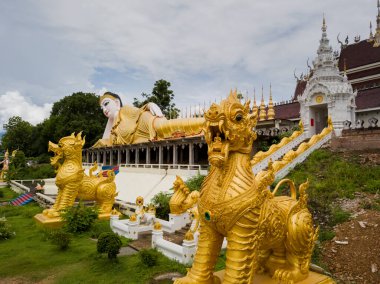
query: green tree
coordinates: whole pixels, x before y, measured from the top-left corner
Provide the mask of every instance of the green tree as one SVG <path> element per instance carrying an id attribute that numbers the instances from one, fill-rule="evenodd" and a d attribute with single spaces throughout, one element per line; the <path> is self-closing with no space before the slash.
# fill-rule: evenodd
<path id="1" fill-rule="evenodd" d="M 12 150 L 18 149 L 23 151 L 27 155 L 31 154 L 30 146 L 32 142 L 32 138 L 33 126 L 29 122 L 22 120 L 22 118 L 18 116 L 14 116 L 9 119 L 8 123 L 4 127 L 6 131 L 2 139 L 2 148 Z"/>
<path id="2" fill-rule="evenodd" d="M 147 103 L 152 102 L 158 105 L 161 109 L 164 115 L 168 118 L 174 118 L 178 117 L 179 113 L 179 109 L 175 107 L 175 103 L 173 103 L 174 95 L 173 91 L 169 89 L 172 83 L 162 79 L 155 82 L 154 87 L 151 94 L 142 93 L 143 101 L 141 101 L 134 97 L 133 105 L 137 107 L 141 107 Z"/>
<path id="3" fill-rule="evenodd" d="M 106 123 L 107 118 L 103 114 L 99 105 L 99 97 L 92 93 L 77 92 L 69 96 L 67 96 L 54 104 L 49 119 L 44 121 L 40 127 L 41 132 L 37 133 L 41 136 L 40 138 L 47 150 L 47 142 L 50 141 L 56 142 L 61 138 L 75 132 L 83 131 L 82 135 L 86 135 L 86 143 L 84 148 L 92 146 L 102 136 Z"/>

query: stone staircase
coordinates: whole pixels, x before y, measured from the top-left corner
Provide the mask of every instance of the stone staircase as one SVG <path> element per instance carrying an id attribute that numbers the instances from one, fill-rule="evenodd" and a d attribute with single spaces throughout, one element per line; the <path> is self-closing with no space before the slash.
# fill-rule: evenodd
<path id="1" fill-rule="evenodd" d="M 258 152 L 253 158 L 251 162 L 253 171 L 257 176 L 261 176 L 268 167 L 268 162 L 273 161 L 273 167 L 276 179 L 280 179 L 287 175 L 296 165 L 303 162 L 314 150 L 319 149 L 322 145 L 331 140 L 333 127 L 330 119 L 328 126 L 320 134 L 313 135 L 309 140 L 301 127 L 301 131 L 294 132 L 292 136 L 288 138 L 286 137 L 281 140 L 280 143 L 271 146 L 267 152 Z"/>

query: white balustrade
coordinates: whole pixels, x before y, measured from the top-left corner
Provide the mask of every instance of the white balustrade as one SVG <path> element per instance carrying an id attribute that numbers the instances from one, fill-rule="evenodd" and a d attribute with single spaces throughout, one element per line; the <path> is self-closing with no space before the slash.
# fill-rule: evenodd
<path id="1" fill-rule="evenodd" d="M 270 155 L 254 165 L 252 169 L 255 175 L 256 174 L 261 171 L 267 168 L 268 167 L 268 163 L 270 160 L 275 161 L 282 157 L 284 155 L 302 142 L 307 138 L 307 134 L 304 132 L 294 139 L 290 141 L 285 145 Z"/>
<path id="2" fill-rule="evenodd" d="M 325 136 L 320 140 L 314 144 L 305 151 L 298 156 L 283 168 L 278 171 L 275 175 L 276 179 L 280 179 L 286 176 L 290 171 L 292 169 L 298 164 L 303 162 L 314 150 L 318 149 L 324 144 L 330 140 L 332 136 L 332 132 L 331 132 Z"/>

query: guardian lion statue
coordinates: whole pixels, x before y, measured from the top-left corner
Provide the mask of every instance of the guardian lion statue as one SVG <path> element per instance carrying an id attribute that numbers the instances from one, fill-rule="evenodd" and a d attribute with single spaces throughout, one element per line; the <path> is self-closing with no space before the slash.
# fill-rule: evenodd
<path id="1" fill-rule="evenodd" d="M 109 214 L 111 213 L 115 198 L 117 196 L 115 180 L 115 175 L 113 171 L 109 171 L 106 178 L 102 174 L 92 175 L 97 168 L 97 163 L 90 170 L 89 176 L 85 174 L 82 165 L 82 148 L 85 142 L 85 138 L 82 139 L 80 132 L 75 137 L 74 133 L 69 136 L 61 138 L 57 145 L 49 141 L 49 151 L 53 151 L 55 155 L 51 160 L 51 164 L 56 168 L 56 184 L 58 188 L 58 194 L 55 202 L 52 208 L 44 210 L 43 214 L 51 218 L 60 216 L 60 211 L 72 206 L 76 198 L 84 200 L 95 200 L 99 208 L 99 214 Z"/>
<path id="2" fill-rule="evenodd" d="M 306 182 L 300 186 L 300 196 L 297 201 L 295 188 L 291 181 L 282 181 L 291 184 L 291 196 L 283 196 L 275 197 L 273 192 L 269 191 L 269 186 L 274 180 L 274 171 L 270 164 L 268 172 L 256 179 L 252 171 L 250 163 L 250 157 L 253 142 L 257 137 L 253 130 L 257 121 L 257 113 L 251 113 L 249 103 L 241 104 L 235 91 L 230 93 L 229 97 L 218 104 L 212 104 L 210 108 L 205 114 L 205 138 L 208 145 L 208 157 L 211 167 L 208 175 L 203 182 L 198 206 L 200 222 L 200 233 L 198 247 L 192 267 L 185 277 L 177 279 L 174 283 L 179 284 L 203 284 L 220 283 L 220 279 L 214 275 L 214 269 L 223 241 L 223 237 L 227 237 L 226 266 L 223 283 L 252 283 L 256 273 L 269 273 L 271 277 L 282 283 L 295 283 L 308 277 L 309 268 L 312 251 L 318 234 L 318 229 L 314 229 L 311 215 L 307 208 Z"/>

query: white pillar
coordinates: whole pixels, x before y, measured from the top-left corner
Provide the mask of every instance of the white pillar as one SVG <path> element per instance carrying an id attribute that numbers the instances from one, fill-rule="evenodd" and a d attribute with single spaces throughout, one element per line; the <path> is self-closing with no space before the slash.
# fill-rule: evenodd
<path id="1" fill-rule="evenodd" d="M 182 245 L 183 247 L 183 258 L 182 263 L 185 264 L 190 264 L 193 262 L 197 247 L 196 242 L 195 240 L 184 240 Z"/>
<path id="2" fill-rule="evenodd" d="M 176 164 L 178 164 L 178 158 L 177 145 L 175 144 L 173 144 L 173 162 L 174 166 Z"/>
<path id="3" fill-rule="evenodd" d="M 163 239 L 163 231 L 162 229 L 158 230 L 154 229 L 152 232 L 152 248 L 155 248 L 156 246 L 157 240 L 162 239 Z"/>
<path id="4" fill-rule="evenodd" d="M 120 165 L 121 163 L 121 149 L 120 148 L 116 151 L 118 151 L 117 154 L 117 165 Z"/>
<path id="5" fill-rule="evenodd" d="M 194 163 L 194 146 L 193 142 L 190 142 L 189 145 L 189 165 L 193 165 Z"/>

